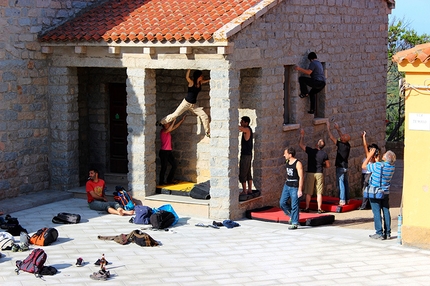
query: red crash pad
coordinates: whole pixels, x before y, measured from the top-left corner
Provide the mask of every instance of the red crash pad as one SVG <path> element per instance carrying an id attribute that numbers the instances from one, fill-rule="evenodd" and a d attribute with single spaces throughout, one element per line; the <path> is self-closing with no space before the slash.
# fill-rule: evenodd
<path id="1" fill-rule="evenodd" d="M 323 196 L 322 198 L 323 200 L 322 204 L 321 209 L 328 212 L 338 212 L 336 213 L 346 212 L 358 209 L 361 205 L 363 200 L 351 199 L 348 204 L 343 206 L 339 206 L 339 198 L 327 196 Z M 316 197 L 312 197 L 311 201 L 310 202 L 309 209 L 312 210 L 317 211 L 318 208 L 317 203 Z M 306 205 L 305 201 L 301 201 L 300 204 L 300 208 L 303 209 L 307 206 Z"/>
<path id="2" fill-rule="evenodd" d="M 290 218 L 289 216 L 285 215 L 281 208 L 268 206 L 268 207 L 261 208 L 252 210 L 248 210 L 246 213 L 246 217 L 250 219 L 255 219 L 265 221 L 281 223 L 288 223 Z M 300 225 L 315 226 L 329 224 L 333 223 L 335 219 L 334 215 L 329 214 L 307 213 L 299 212 L 299 221 Z"/>

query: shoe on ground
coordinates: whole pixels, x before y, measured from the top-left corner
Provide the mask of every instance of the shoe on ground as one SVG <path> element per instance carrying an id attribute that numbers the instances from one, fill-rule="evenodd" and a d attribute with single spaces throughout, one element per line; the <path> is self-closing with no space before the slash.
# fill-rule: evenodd
<path id="1" fill-rule="evenodd" d="M 385 237 L 381 235 L 374 233 L 376 234 L 370 235 L 369 234 L 369 238 L 380 240 L 384 240 L 387 238 L 383 238 Z"/>
<path id="2" fill-rule="evenodd" d="M 287 228 L 290 230 L 294 230 L 298 229 L 298 225 L 296 224 L 292 224 Z"/>
<path id="3" fill-rule="evenodd" d="M 385 235 L 383 236 L 384 240 L 390 240 L 391 239 L 391 235 Z"/>
<path id="4" fill-rule="evenodd" d="M 80 267 L 84 266 L 83 265 L 83 259 L 82 258 L 78 258 L 76 263 L 75 266 Z"/>
<path id="5" fill-rule="evenodd" d="M 95 272 L 92 274 L 90 276 L 91 279 L 96 280 L 106 281 L 108 277 L 107 276 L 106 274 L 101 272 L 100 270 L 99 272 Z"/>
<path id="6" fill-rule="evenodd" d="M 310 114 L 314 114 L 314 110 L 309 110 L 308 113 Z"/>
<path id="7" fill-rule="evenodd" d="M 211 138 L 210 132 L 209 134 L 208 131 L 205 135 L 206 137 Z"/>
<path id="8" fill-rule="evenodd" d="M 20 250 L 20 246 L 17 244 L 13 244 L 11 250 L 13 252 L 18 252 Z"/>
<path id="9" fill-rule="evenodd" d="M 308 94 L 299 94 L 299 97 L 302 98 L 308 97 Z"/>
<path id="10" fill-rule="evenodd" d="M 21 252 L 28 251 L 29 249 L 28 245 L 24 244 L 22 245 L 20 245 L 18 251 Z"/>
<path id="11" fill-rule="evenodd" d="M 93 264 L 98 265 L 100 265 L 101 260 L 99 259 Z M 105 265 L 108 265 L 110 263 L 107 261 L 106 260 Z"/>
<path id="12" fill-rule="evenodd" d="M 305 213 L 309 213 L 309 209 L 307 208 L 303 209 L 300 210 L 300 211 Z"/>
<path id="13" fill-rule="evenodd" d="M 322 214 L 327 212 L 321 209 L 319 209 L 318 212 L 318 214 Z"/>

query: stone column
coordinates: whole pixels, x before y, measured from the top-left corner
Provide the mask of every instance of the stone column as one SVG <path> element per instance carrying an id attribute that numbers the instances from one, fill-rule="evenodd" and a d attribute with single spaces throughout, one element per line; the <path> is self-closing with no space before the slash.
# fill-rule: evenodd
<path id="1" fill-rule="evenodd" d="M 210 93 L 211 115 L 211 128 L 210 151 L 211 155 L 210 166 L 211 184 L 210 217 L 216 219 L 228 218 L 235 219 L 242 217 L 238 207 L 238 139 L 238 121 L 239 95 L 239 85 L 240 71 L 224 69 L 220 70 L 211 69 Z"/>
<path id="2" fill-rule="evenodd" d="M 128 146 L 127 146 L 129 165 L 128 164 L 129 171 L 128 175 L 129 189 L 133 191 L 134 198 L 143 200 L 146 196 L 155 194 L 156 188 L 156 152 L 154 152 L 156 135 L 156 116 L 155 112 L 156 94 L 156 74 L 154 70 L 138 68 L 127 68 L 127 113 L 128 135 Z"/>
<path id="3" fill-rule="evenodd" d="M 49 154 L 50 184 L 52 189 L 66 190 L 75 187 L 79 186 L 79 176 L 78 123 L 78 81 L 76 68 L 58 67 L 51 67 L 49 70 L 49 87 L 48 85 L 49 107 L 50 141 L 50 150 Z"/>

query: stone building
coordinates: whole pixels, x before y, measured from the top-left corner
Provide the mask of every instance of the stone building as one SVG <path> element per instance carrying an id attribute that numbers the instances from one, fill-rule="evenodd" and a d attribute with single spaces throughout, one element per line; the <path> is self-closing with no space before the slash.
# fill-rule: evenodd
<path id="1" fill-rule="evenodd" d="M 154 123 L 176 108 L 186 93 L 185 71 L 200 69 L 210 81 L 199 94 L 198 103 L 210 116 L 211 138 L 207 138 L 197 117 L 190 115 L 173 136 L 175 154 L 179 162 L 178 179 L 196 182 L 210 181 L 211 198 L 208 204 L 208 217 L 238 219 L 249 209 L 277 204 L 285 175 L 283 149 L 290 145 L 298 147 L 299 128 L 304 128 L 306 145 L 313 146 L 320 137 L 327 138 L 325 120 L 336 122 L 352 136 L 350 182 L 359 196 L 362 151 L 360 133 L 364 128 L 372 141 L 384 147 L 385 119 L 388 14 L 394 6 L 394 0 L 290 0 L 182 1 L 164 0 L 38 1 L 0 1 L 0 25 L 5 36 L 0 39 L 0 199 L 43 190 L 62 191 L 84 185 L 89 165 L 97 167 L 103 175 L 110 173 L 126 174 L 128 183 L 134 197 L 143 200 L 155 194 L 159 128 Z M 249 115 L 255 133 L 253 166 L 254 184 L 261 192 L 261 197 L 245 202 L 239 202 L 238 166 L 239 142 L 238 122 L 242 115 Z M 296 64 L 307 67 L 307 53 L 315 51 L 325 70 L 328 86 L 317 96 L 317 109 L 315 115 L 308 114 L 309 100 L 299 98 Z M 326 170 L 326 188 L 328 194 L 336 194 L 335 169 Z M 327 150 L 334 166 L 335 146 L 327 142 Z M 306 154 L 298 151 L 298 157 L 306 163 Z"/>

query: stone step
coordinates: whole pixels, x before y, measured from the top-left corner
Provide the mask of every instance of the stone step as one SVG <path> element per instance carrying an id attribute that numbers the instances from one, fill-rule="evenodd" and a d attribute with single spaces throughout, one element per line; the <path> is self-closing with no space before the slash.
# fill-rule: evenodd
<path id="1" fill-rule="evenodd" d="M 152 208 L 156 208 L 161 206 L 165 204 L 171 204 L 176 213 L 181 217 L 187 216 L 188 217 L 209 218 L 209 200 L 201 200 L 192 198 L 188 196 L 181 195 L 163 194 L 157 194 L 150 196 L 146 197 L 144 201 L 140 201 L 135 198 L 134 199 L 137 204 L 142 204 L 148 206 Z M 85 185 L 81 187 L 72 189 L 67 192 L 72 193 L 74 198 L 87 199 L 85 189 Z M 106 196 L 109 201 L 113 201 L 113 194 L 112 194 L 115 189 L 115 185 L 107 185 L 107 189 Z"/>
<path id="2" fill-rule="evenodd" d="M 122 186 L 127 189 L 128 183 L 128 181 L 127 174 L 113 173 L 105 173 L 103 178 L 106 183 L 107 184 L 118 185 Z"/>

